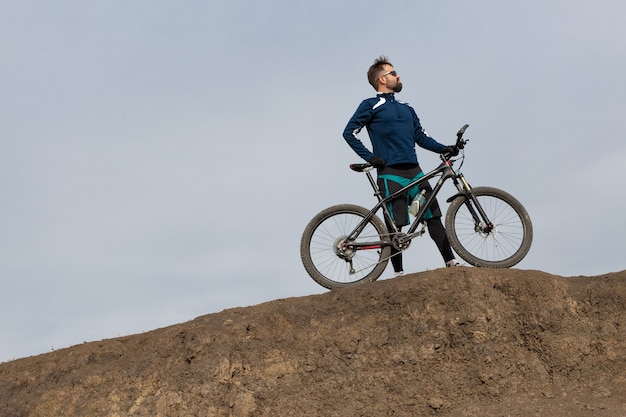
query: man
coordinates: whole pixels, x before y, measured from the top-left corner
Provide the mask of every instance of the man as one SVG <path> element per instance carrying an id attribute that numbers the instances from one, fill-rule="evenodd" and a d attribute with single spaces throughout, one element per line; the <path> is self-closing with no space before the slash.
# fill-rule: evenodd
<path id="1" fill-rule="evenodd" d="M 385 56 L 380 56 L 369 69 L 367 74 L 369 82 L 378 93 L 376 97 L 363 100 L 343 131 L 343 136 L 352 149 L 361 157 L 372 164 L 378 171 L 377 184 L 385 197 L 400 189 L 409 180 L 425 175 L 418 164 L 415 145 L 437 153 L 458 153 L 455 147 L 443 145 L 428 135 L 421 126 L 420 121 L 413 108 L 406 103 L 396 101 L 394 93 L 399 93 L 403 86 L 399 76 L 392 65 Z M 458 265 L 451 248 L 441 220 L 441 211 L 435 199 L 424 216 L 431 237 L 438 247 L 446 266 L 454 266 Z M 405 195 L 390 202 L 390 209 L 394 223 L 399 228 L 409 224 L 408 210 L 409 198 Z M 403 275 L 402 253 L 393 248 L 391 261 L 396 275 Z M 357 136 L 363 127 L 366 127 L 372 146 L 372 151 L 368 150 Z M 426 198 L 432 191 L 431 186 L 426 183 Z"/>

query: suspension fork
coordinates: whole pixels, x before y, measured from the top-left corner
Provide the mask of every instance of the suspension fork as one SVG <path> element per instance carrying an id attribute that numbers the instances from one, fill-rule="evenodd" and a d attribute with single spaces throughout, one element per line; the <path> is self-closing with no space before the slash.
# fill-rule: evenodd
<path id="1" fill-rule="evenodd" d="M 472 188 L 461 172 L 453 180 L 454 184 L 459 192 L 447 200 L 448 203 L 459 196 L 463 196 L 465 199 L 465 204 L 473 219 L 475 224 L 475 230 L 489 234 L 494 229 L 494 225 L 489 219 L 486 213 L 478 201 L 472 190 Z M 472 204 L 468 203 L 468 200 L 471 200 Z M 481 223 L 485 226 L 480 227 Z"/>

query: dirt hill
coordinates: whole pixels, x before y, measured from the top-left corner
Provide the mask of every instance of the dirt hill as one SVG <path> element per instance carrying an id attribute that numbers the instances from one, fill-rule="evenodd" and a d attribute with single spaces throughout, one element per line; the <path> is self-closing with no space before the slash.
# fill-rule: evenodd
<path id="1" fill-rule="evenodd" d="M 595 277 L 564 278 L 535 271 L 482 269 L 461 267 L 435 270 L 319 295 L 279 300 L 246 308 L 235 308 L 143 334 L 88 343 L 37 356 L 0 364 L 0 417 L 155 417 L 178 416 L 219 417 L 334 416 L 478 416 L 485 417 L 574 416 L 626 416 L 626 271 Z"/>

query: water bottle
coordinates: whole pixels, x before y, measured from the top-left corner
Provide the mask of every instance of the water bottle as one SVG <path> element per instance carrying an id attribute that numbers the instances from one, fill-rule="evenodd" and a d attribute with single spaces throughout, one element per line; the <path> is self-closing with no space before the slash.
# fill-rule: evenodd
<path id="1" fill-rule="evenodd" d="M 426 191 L 424 188 L 413 200 L 409 207 L 409 213 L 415 217 L 418 213 L 420 209 L 420 207 L 424 204 L 426 200 L 425 195 Z"/>

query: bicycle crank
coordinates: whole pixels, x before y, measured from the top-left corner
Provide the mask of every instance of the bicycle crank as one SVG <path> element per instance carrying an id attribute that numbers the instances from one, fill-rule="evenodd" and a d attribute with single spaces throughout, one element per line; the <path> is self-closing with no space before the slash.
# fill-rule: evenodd
<path id="1" fill-rule="evenodd" d="M 393 247 L 396 249 L 400 251 L 404 251 L 405 250 L 409 247 L 411 243 L 411 240 L 406 233 L 395 233 L 391 238 Z"/>

